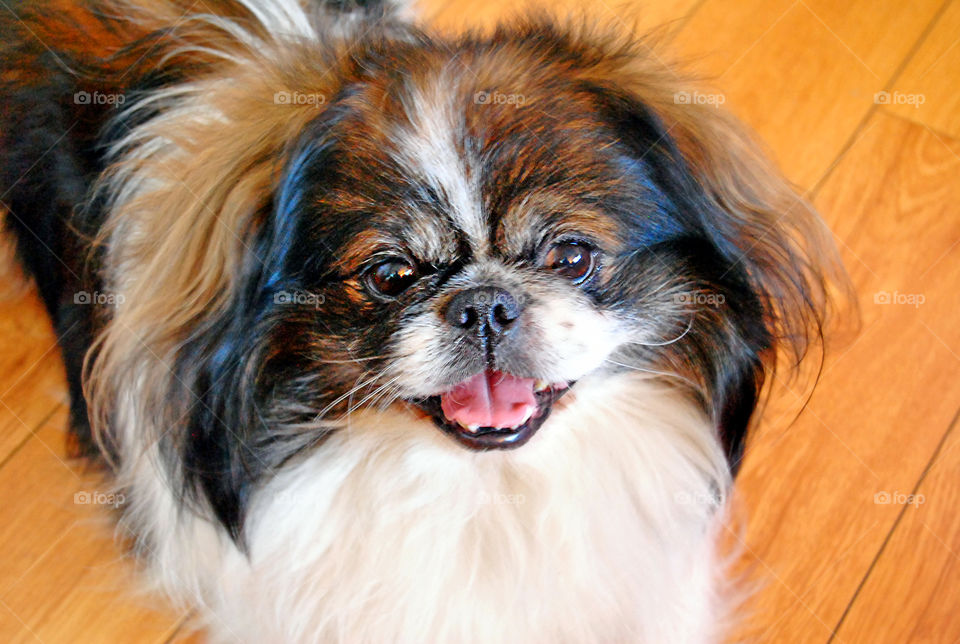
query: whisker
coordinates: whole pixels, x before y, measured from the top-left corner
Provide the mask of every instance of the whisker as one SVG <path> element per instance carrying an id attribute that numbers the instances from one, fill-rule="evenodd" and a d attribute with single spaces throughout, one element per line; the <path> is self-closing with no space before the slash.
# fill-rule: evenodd
<path id="1" fill-rule="evenodd" d="M 698 385 L 689 379 L 676 373 L 658 371 L 617 362 L 608 358 L 607 357 L 604 361 L 614 365 L 635 371 L 670 378 L 674 378 L 682 381 L 695 390 L 699 389 Z"/>
<path id="2" fill-rule="evenodd" d="M 368 406 L 382 412 L 399 399 L 403 390 L 402 387 L 391 384 L 378 398 L 370 401 Z"/>
<path id="3" fill-rule="evenodd" d="M 684 331 L 680 335 L 673 339 L 665 342 L 659 343 L 630 342 L 626 344 L 632 344 L 651 347 L 662 346 L 666 346 L 675 343 L 687 335 L 692 328 L 695 318 L 691 317 L 690 321 Z"/>
<path id="4" fill-rule="evenodd" d="M 381 394 L 386 389 L 402 377 L 398 375 L 380 386 L 357 403 L 352 408 L 348 406 L 347 416 L 360 408 L 371 399 Z"/>
<path id="5" fill-rule="evenodd" d="M 343 394 L 323 408 L 314 418 L 314 422 L 318 421 L 337 405 L 345 399 L 351 398 L 359 390 L 380 378 L 382 374 L 377 373 L 370 378 L 359 384 L 355 384 L 350 390 Z M 363 378 L 363 374 L 360 375 L 355 383 Z"/>

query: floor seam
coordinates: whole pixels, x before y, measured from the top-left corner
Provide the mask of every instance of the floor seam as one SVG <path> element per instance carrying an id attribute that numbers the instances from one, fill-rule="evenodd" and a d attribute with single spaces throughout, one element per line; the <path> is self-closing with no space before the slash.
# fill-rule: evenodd
<path id="1" fill-rule="evenodd" d="M 910 503 L 904 503 L 896 519 L 884 539 L 864 574 L 839 618 L 826 644 L 833 642 L 870 576 L 886 549 L 907 511 L 912 507 Z M 958 408 L 930 458 L 911 490 L 911 495 L 915 497 L 941 452 L 947 440 L 953 432 L 960 417 L 960 408 Z"/>

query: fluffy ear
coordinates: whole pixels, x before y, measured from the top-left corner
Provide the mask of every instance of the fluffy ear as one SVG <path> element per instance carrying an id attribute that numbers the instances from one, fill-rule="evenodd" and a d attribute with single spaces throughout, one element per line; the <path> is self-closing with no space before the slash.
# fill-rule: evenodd
<path id="1" fill-rule="evenodd" d="M 238 538 L 248 483 L 274 465 L 282 449 L 258 443 L 243 432 L 262 425 L 256 375 L 247 368 L 262 363 L 269 323 L 271 276 L 290 248 L 288 215 L 276 211 L 275 192 L 285 178 L 283 163 L 293 151 L 287 148 L 322 111 L 311 105 L 289 105 L 274 99 L 278 87 L 300 92 L 327 90 L 320 75 L 293 75 L 270 58 L 251 61 L 228 83 L 213 75 L 184 87 L 156 89 L 141 95 L 114 118 L 123 134 L 111 149 L 112 164 L 98 185 L 106 219 L 97 242 L 105 249 L 104 270 L 108 289 L 123 294 L 124 304 L 116 308 L 88 358 L 85 391 L 100 444 L 125 446 L 118 458 L 121 480 L 148 459 L 158 459 L 172 481 L 185 484 L 180 494 L 217 518 Z"/>
<path id="2" fill-rule="evenodd" d="M 684 229 L 700 231 L 696 239 L 684 238 L 685 254 L 698 274 L 711 280 L 704 287 L 726 299 L 723 307 L 698 307 L 696 323 L 683 340 L 657 351 L 665 370 L 680 375 L 691 384 L 712 416 L 735 471 L 755 411 L 776 371 L 805 374 L 806 356 L 822 347 L 825 327 L 838 305 L 845 310 L 851 292 L 830 233 L 811 206 L 785 180 L 738 123 L 712 102 L 699 102 L 691 84 L 676 72 L 682 67 L 665 63 L 654 37 L 639 41 L 613 28 L 578 25 L 560 27 L 548 21 L 533 19 L 519 32 L 522 37 L 550 49 L 554 58 L 573 61 L 567 71 L 606 116 L 620 141 L 634 151 L 627 168 L 642 168 L 668 194 L 675 217 L 681 219 Z"/>
<path id="3" fill-rule="evenodd" d="M 661 352 L 670 370 L 698 384 L 704 405 L 712 414 L 732 468 L 736 471 L 754 412 L 777 368 L 794 373 L 812 349 L 822 347 L 824 329 L 831 310 L 831 294 L 848 294 L 847 281 L 829 232 L 814 210 L 777 171 L 735 119 L 713 106 L 682 99 L 693 95 L 670 70 L 646 49 L 610 40 L 599 47 L 593 39 L 591 49 L 607 51 L 582 79 L 617 130 L 618 139 L 633 148 L 635 160 L 646 166 L 670 198 L 676 216 L 698 231 L 700 247 L 686 249 L 699 274 L 711 276 L 710 290 L 725 298 L 723 307 L 699 307 L 697 323 L 685 341 Z"/>
<path id="4" fill-rule="evenodd" d="M 723 246 L 733 262 L 742 265 L 761 296 L 774 339 L 791 366 L 798 366 L 813 345 L 822 342 L 824 329 L 833 308 L 841 300 L 830 295 L 845 295 L 849 285 L 830 232 L 814 209 L 780 174 L 733 118 L 713 108 L 698 108 L 676 112 L 676 139 L 681 152 L 712 206 L 708 223 L 712 225 L 717 243 Z"/>
<path id="5" fill-rule="evenodd" d="M 740 293 L 740 306 L 727 306 L 730 324 L 744 342 L 728 351 L 714 371 L 713 392 L 716 418 L 734 469 L 741 457 L 743 443 L 755 407 L 762 398 L 764 383 L 771 381 L 778 368 L 795 376 L 808 355 L 815 354 L 815 373 L 822 359 L 824 332 L 835 303 L 843 301 L 850 289 L 830 233 L 812 206 L 795 191 L 734 119 L 714 107 L 678 103 L 661 105 L 666 126 L 693 181 L 693 187 L 702 203 L 700 211 L 701 226 L 726 263 L 725 274 L 738 275 L 750 293 Z"/>
<path id="6" fill-rule="evenodd" d="M 285 336 L 277 324 L 286 290 L 301 291 L 296 279 L 284 280 L 285 266 L 296 251 L 297 218 L 305 172 L 321 172 L 330 149 L 329 137 L 322 136 L 332 122 L 331 114 L 325 114 L 305 129 L 300 144 L 292 149 L 270 204 L 265 208 L 262 225 L 248 242 L 248 253 L 238 268 L 237 289 L 225 311 L 194 331 L 174 359 L 177 386 L 170 390 L 191 403 L 181 419 L 186 429 L 178 441 L 162 443 L 163 447 L 174 451 L 175 460 L 183 462 L 187 490 L 201 490 L 208 505 L 239 545 L 243 546 L 243 521 L 251 487 L 260 479 L 309 442 L 318 442 L 321 438 L 283 432 L 283 423 L 270 404 L 270 392 L 285 380 L 275 376 L 272 346 L 278 343 L 293 343 L 296 338 Z M 262 426 L 270 426 L 276 433 L 264 440 Z M 299 382 L 306 388 L 311 382 L 302 374 Z"/>

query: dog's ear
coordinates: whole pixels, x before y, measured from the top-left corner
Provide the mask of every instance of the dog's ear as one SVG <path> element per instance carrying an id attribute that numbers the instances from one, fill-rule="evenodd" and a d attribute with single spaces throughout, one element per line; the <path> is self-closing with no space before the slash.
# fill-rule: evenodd
<path id="1" fill-rule="evenodd" d="M 717 416 L 732 462 L 737 464 L 753 409 L 761 398 L 764 382 L 771 381 L 778 368 L 791 377 L 799 373 L 806 357 L 812 353 L 813 373 L 818 373 L 822 359 L 824 332 L 835 305 L 845 302 L 851 291 L 829 230 L 809 203 L 785 180 L 735 119 L 713 106 L 676 103 L 663 108 L 668 129 L 704 203 L 699 215 L 705 232 L 724 258 L 730 274 L 740 274 L 754 302 L 738 307 L 728 306 L 728 315 L 739 316 L 745 337 L 766 335 L 767 346 L 750 346 L 749 342 L 730 350 L 739 355 L 716 371 Z"/>
<path id="2" fill-rule="evenodd" d="M 689 253 L 714 280 L 710 287 L 725 299 L 720 311 L 699 310 L 698 327 L 685 344 L 671 348 L 670 366 L 702 384 L 701 396 L 712 414 L 733 471 L 739 463 L 754 410 L 763 398 L 764 388 L 778 368 L 794 373 L 812 348 L 821 347 L 833 292 L 845 292 L 847 282 L 830 233 L 813 209 L 776 170 L 735 120 L 715 107 L 675 99 L 679 96 L 690 96 L 662 74 L 631 78 L 633 82 L 625 86 L 622 79 L 585 83 L 614 127 L 619 141 L 631 148 L 634 159 L 667 195 L 675 216 L 683 220 L 683 228 L 698 230 L 700 246 Z"/>
<path id="3" fill-rule="evenodd" d="M 711 206 L 706 223 L 713 228 L 713 236 L 734 263 L 743 265 L 751 282 L 761 296 L 774 339 L 791 366 L 797 366 L 813 345 L 822 341 L 824 327 L 834 306 L 843 302 L 835 296 L 849 295 L 847 278 L 829 230 L 814 209 L 779 172 L 733 117 L 713 108 L 698 106 L 694 109 L 677 111 L 676 138 L 680 150 Z"/>
<path id="4" fill-rule="evenodd" d="M 296 169 L 316 157 L 312 150 L 290 149 L 293 141 L 329 109 L 273 101 L 275 87 L 291 87 L 282 71 L 266 60 L 255 75 L 227 85 L 211 78 L 184 91 L 157 90 L 127 107 L 118 119 L 163 105 L 163 114 L 136 123 L 112 151 L 115 160 L 100 183 L 108 214 L 97 243 L 108 250 L 103 272 L 123 282 L 124 305 L 117 307 L 87 361 L 85 391 L 98 437 L 107 442 L 113 433 L 134 431 L 159 447 L 162 466 L 170 469 L 170 479 L 185 484 L 180 493 L 202 513 L 211 512 L 239 539 L 246 496 L 254 478 L 269 470 L 281 449 L 260 443 L 245 433 L 262 426 L 257 374 L 251 371 L 265 360 L 271 298 L 282 287 L 274 278 L 296 247 L 289 238 L 296 221 Z M 311 79 L 306 73 L 297 79 L 307 85 Z M 288 169 L 282 161 L 293 159 Z"/>
<path id="5" fill-rule="evenodd" d="M 236 269 L 236 291 L 221 315 L 212 317 L 185 342 L 174 363 L 180 388 L 172 390 L 191 403 L 182 420 L 186 428 L 178 443 L 163 443 L 163 447 L 176 450 L 176 458 L 184 463 L 184 479 L 205 495 L 206 503 L 240 546 L 244 547 L 243 527 L 250 491 L 256 482 L 302 447 L 307 438 L 302 435 L 262 437 L 262 427 L 277 419 L 268 418 L 270 391 L 279 385 L 270 373 L 273 343 L 294 341 L 278 329 L 279 304 L 286 304 L 290 292 L 303 291 L 296 268 L 304 264 L 302 244 L 297 244 L 299 224 L 303 214 L 306 186 L 330 169 L 334 138 L 326 134 L 338 116 L 333 109 L 313 120 L 286 153 L 288 157 L 269 203 L 264 207 L 259 228 L 248 240 L 248 252 Z"/>

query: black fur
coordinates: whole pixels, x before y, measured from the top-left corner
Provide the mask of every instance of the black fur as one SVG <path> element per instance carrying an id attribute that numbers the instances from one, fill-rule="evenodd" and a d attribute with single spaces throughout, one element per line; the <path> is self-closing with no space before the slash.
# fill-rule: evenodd
<path id="1" fill-rule="evenodd" d="M 97 227 L 97 215 L 91 212 L 85 219 L 74 216 L 77 208 L 85 202 L 89 185 L 102 169 L 97 147 L 96 132 L 99 126 L 96 117 L 72 103 L 79 86 L 76 79 L 66 72 L 50 52 L 33 51 L 39 46 L 17 46 L 17 29 L 7 20 L 0 22 L 0 38 L 7 41 L 6 55 L 33 58 L 45 82 L 23 85 L 7 80 L 0 81 L 3 108 L 0 112 L 0 208 L 6 211 L 5 224 L 16 240 L 16 251 L 22 265 L 33 278 L 50 316 L 62 351 L 71 398 L 71 422 L 78 452 L 92 456 L 98 451 L 91 436 L 81 382 L 83 360 L 99 325 L 97 307 L 86 302 L 87 296 L 99 291 L 95 268 L 88 261 L 88 248 L 82 238 Z"/>

